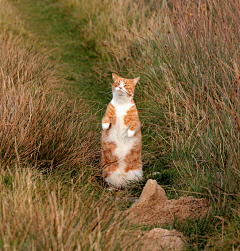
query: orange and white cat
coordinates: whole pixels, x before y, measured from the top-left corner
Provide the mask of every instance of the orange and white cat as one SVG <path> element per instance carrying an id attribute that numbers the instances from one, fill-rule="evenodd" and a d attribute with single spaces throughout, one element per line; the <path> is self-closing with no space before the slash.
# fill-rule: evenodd
<path id="1" fill-rule="evenodd" d="M 107 108 L 106 113 L 102 121 L 102 145 L 101 143 L 102 151 L 102 156 L 101 163 L 104 169 L 103 174 L 105 181 L 118 188 L 122 188 L 126 187 L 129 181 L 140 180 L 142 177 L 142 171 L 141 150 L 142 146 L 141 139 L 140 123 L 137 109 L 135 103 L 134 105 L 133 96 L 135 87 L 140 78 L 130 79 L 121 78 L 115 74 L 112 74 L 114 82 L 112 86 L 112 91 L 113 97 Z"/>

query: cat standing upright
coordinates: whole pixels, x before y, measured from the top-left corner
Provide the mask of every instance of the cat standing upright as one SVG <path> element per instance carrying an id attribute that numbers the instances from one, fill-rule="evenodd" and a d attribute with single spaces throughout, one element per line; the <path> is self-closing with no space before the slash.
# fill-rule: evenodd
<path id="1" fill-rule="evenodd" d="M 103 176 L 105 181 L 118 188 L 122 188 L 126 187 L 129 181 L 140 180 L 142 177 L 142 171 L 141 150 L 142 146 L 141 139 L 140 123 L 137 109 L 135 103 L 134 105 L 133 96 L 135 87 L 140 78 L 130 79 L 121 78 L 115 74 L 112 74 L 113 80 L 112 91 L 113 97 L 107 108 L 106 114 L 103 118 L 102 123 L 102 156 L 101 163 L 103 167 Z"/>

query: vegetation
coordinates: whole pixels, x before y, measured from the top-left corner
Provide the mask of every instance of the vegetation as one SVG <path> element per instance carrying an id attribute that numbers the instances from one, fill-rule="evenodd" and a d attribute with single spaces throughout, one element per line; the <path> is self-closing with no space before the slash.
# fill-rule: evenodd
<path id="1" fill-rule="evenodd" d="M 205 218 L 183 223 L 177 220 L 167 227 L 181 231 L 187 238 L 186 250 L 238 250 L 240 246 L 240 211 L 239 207 L 240 199 L 240 98 L 240 46 L 239 1 L 208 1 L 170 1 L 91 0 L 55 0 L 33 1 L 27 0 L 7 2 L 2 0 L 0 4 L 0 30 L 1 132 L 0 158 L 1 199 L 0 216 L 1 228 L 0 245 L 7 250 L 49 249 L 54 250 L 132 250 L 141 249 L 136 233 L 140 227 L 128 226 L 120 212 L 130 205 L 109 200 L 109 195 L 117 197 L 139 196 L 148 178 L 155 178 L 167 191 L 168 197 L 174 198 L 183 195 L 192 195 L 205 198 L 210 202 L 211 210 Z M 106 191 L 100 177 L 99 158 L 100 120 L 109 98 L 112 71 L 124 77 L 142 77 L 135 96 L 141 117 L 143 136 L 144 181 L 130 185 L 129 190 L 117 192 Z"/>
<path id="2" fill-rule="evenodd" d="M 76 101 L 68 99 L 67 95 L 62 92 L 59 86 L 61 82 L 57 73 L 57 69 L 42 51 L 38 52 L 17 34 L 17 27 L 9 27 L 6 22 L 2 22 L 0 39 L 1 75 L 1 122 L 1 170 L 0 175 L 1 185 L 0 220 L 1 224 L 0 247 L 5 250 L 71 250 L 75 249 L 82 250 L 100 249 L 117 250 L 123 238 L 131 233 L 131 229 L 126 229 L 122 216 L 117 210 L 116 203 L 109 201 L 99 183 L 95 181 L 100 172 L 98 163 L 99 159 L 99 132 L 95 130 L 96 118 L 92 114 L 90 105 L 81 100 Z M 124 245 L 128 251 L 132 241 L 126 240 Z M 11 9 L 9 5 L 1 2 L 2 7 Z"/>

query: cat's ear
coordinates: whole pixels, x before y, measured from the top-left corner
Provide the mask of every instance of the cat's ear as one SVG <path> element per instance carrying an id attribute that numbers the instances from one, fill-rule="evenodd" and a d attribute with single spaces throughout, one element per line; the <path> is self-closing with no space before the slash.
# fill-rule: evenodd
<path id="1" fill-rule="evenodd" d="M 112 77 L 114 81 L 119 77 L 115 74 L 113 73 L 112 73 Z"/>
<path id="2" fill-rule="evenodd" d="M 136 77 L 138 78 L 133 79 L 133 81 L 134 87 L 136 85 L 140 78 L 141 77 Z"/>

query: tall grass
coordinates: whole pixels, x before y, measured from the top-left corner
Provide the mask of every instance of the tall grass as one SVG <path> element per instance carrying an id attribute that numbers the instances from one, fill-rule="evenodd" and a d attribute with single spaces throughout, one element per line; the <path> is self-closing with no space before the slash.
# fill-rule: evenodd
<path id="1" fill-rule="evenodd" d="M 183 232 L 188 239 L 188 249 L 200 250 L 239 249 L 240 244 L 239 227 L 239 190 L 240 144 L 239 57 L 240 52 L 239 1 L 222 1 L 218 0 L 206 1 L 129 1 L 71 0 L 58 2 L 60 8 L 72 9 L 73 16 L 76 20 L 76 29 L 87 34 L 82 42 L 86 49 L 91 46 L 99 55 L 96 70 L 100 80 L 110 81 L 112 71 L 127 77 L 141 76 L 141 82 L 136 92 L 136 98 L 140 112 L 143 132 L 144 171 L 146 179 L 153 176 L 153 172 L 161 172 L 153 177 L 174 191 L 175 195 L 190 194 L 207 198 L 211 203 L 211 211 L 204 219 L 181 223 L 176 220 L 172 226 Z M 101 191 L 96 194 L 91 193 L 94 187 L 99 187 L 94 180 L 93 173 L 97 173 L 98 165 L 94 165 L 98 160 L 98 133 L 88 105 L 70 101 L 57 88 L 59 81 L 55 73 L 55 67 L 48 64 L 47 58 L 30 47 L 23 46 L 19 40 L 1 32 L 1 110 L 2 125 L 1 134 L 1 159 L 3 170 L 1 171 L 2 203 L 0 212 L 2 236 L 0 240 L 5 247 L 14 246 L 20 250 L 35 247 L 42 249 L 65 249 L 116 250 L 120 248 L 130 250 L 135 239 L 126 227 L 115 206 L 107 202 Z M 75 170 L 78 174 L 73 181 L 44 175 L 48 170 Z M 129 192 L 140 193 L 145 180 L 138 186 L 132 186 Z M 37 167 L 42 170 L 43 174 L 31 169 L 21 170 L 23 166 Z"/>
<path id="2" fill-rule="evenodd" d="M 146 106 L 140 112 L 144 130 L 143 135 L 148 132 L 144 142 L 145 170 L 155 167 L 165 169 L 158 164 L 162 156 L 166 156 L 168 163 L 161 163 L 167 167 L 171 166 L 178 174 L 175 185 L 182 190 L 196 194 L 207 194 L 215 209 L 213 217 L 219 217 L 219 222 L 212 226 L 212 239 L 206 236 L 204 242 L 205 247 L 217 248 L 224 243 L 226 249 L 239 248 L 239 235 L 237 229 L 239 224 L 240 152 L 240 77 L 239 73 L 240 65 L 240 46 L 239 1 L 221 1 L 217 0 L 207 1 L 139 1 L 135 2 L 123 1 L 91 1 L 92 11 L 86 1 L 68 1 L 76 7 L 75 12 L 77 17 L 85 18 L 87 25 L 85 31 L 89 33 L 88 37 L 94 41 L 96 48 L 107 62 L 103 62 L 98 71 L 104 78 L 110 78 L 109 72 L 113 71 L 125 76 L 141 76 L 141 82 L 138 90 L 140 94 L 136 96 L 140 107 Z M 222 224 L 221 231 L 216 227 Z"/>
<path id="3" fill-rule="evenodd" d="M 101 170 L 99 170 L 99 131 L 95 128 L 96 120 L 89 104 L 82 100 L 77 101 L 69 100 L 61 90 L 61 79 L 59 79 L 57 66 L 50 62 L 48 57 L 41 52 L 36 52 L 38 48 L 29 45 L 29 41 L 11 32 L 11 25 L 5 30 L 6 25 L 1 22 L 0 39 L 0 113 L 1 121 L 0 136 L 1 140 L 0 147 L 0 244 L 1 249 L 8 250 L 120 250 L 133 250 L 132 245 L 140 246 L 137 236 L 124 220 L 117 204 L 106 196 L 105 191 L 98 183 L 95 178 Z M 3 2 L 0 2 L 0 11 L 2 6 Z"/>
<path id="4" fill-rule="evenodd" d="M 132 35 L 125 29 L 127 28 L 135 31 L 137 23 L 142 23 L 145 28 L 152 19 L 146 18 L 146 14 L 149 15 L 150 11 L 149 5 L 154 6 L 155 0 L 150 0 L 147 6 L 143 1 L 118 0 L 116 1 L 109 1 L 105 0 L 101 1 L 95 0 L 91 1 L 81 0 L 69 0 L 67 2 L 70 7 L 74 9 L 74 17 L 80 21 L 81 20 L 86 24 L 81 28 L 85 35 L 84 43 L 88 46 L 92 45 L 98 53 L 103 59 L 108 58 L 108 53 L 106 53 L 106 48 L 114 51 L 114 53 L 125 51 L 129 46 L 129 40 L 134 41 L 136 36 L 133 33 Z M 126 58 L 126 55 L 122 56 Z"/>
<path id="5" fill-rule="evenodd" d="M 57 182 L 51 175 L 47 177 L 38 172 L 34 169 L 26 168 L 22 169 L 18 168 L 12 171 L 10 169 L 6 170 L 1 169 L 0 174 L 0 194 L 1 198 L 0 205 L 0 246 L 6 250 L 120 250 L 133 250 L 132 245 L 139 246 L 137 237 L 134 233 L 134 229 L 129 228 L 120 213 L 116 204 L 108 201 L 106 196 L 103 193 L 98 200 L 94 198 L 94 194 L 90 190 L 90 186 L 86 181 L 82 187 L 84 177 L 79 176 L 79 178 L 67 186 L 60 180 Z"/>
<path id="6" fill-rule="evenodd" d="M 203 3 L 185 3 L 178 1 L 164 7 L 165 19 L 155 18 L 155 29 L 151 26 L 149 30 L 148 40 L 137 52 L 146 63 L 146 67 L 134 65 L 135 71 L 140 71 L 151 77 L 147 85 L 147 93 L 149 100 L 159 106 L 159 112 L 164 112 L 169 134 L 169 142 L 171 146 L 171 158 L 181 177 L 196 188 L 205 185 L 218 193 L 223 192 L 237 195 L 239 187 L 239 176 L 238 169 L 240 165 L 239 160 L 240 125 L 239 120 L 240 109 L 239 92 L 239 54 L 240 50 L 238 41 L 240 37 L 238 23 L 238 14 L 236 2 L 221 2 L 215 1 Z M 144 56 L 144 46 L 151 46 L 152 54 Z"/>
<path id="7" fill-rule="evenodd" d="M 54 66 L 48 63 L 47 56 L 36 53 L 34 49 L 28 46 L 23 46 L 20 38 L 6 34 L 2 34 L 0 42 L 1 47 L 0 52 L 1 61 L 0 65 L 1 73 L 0 77 L 1 87 L 1 129 L 0 134 L 1 142 L 0 146 L 1 158 L 1 163 L 5 166 L 10 166 L 17 161 L 22 164 L 30 164 L 38 168 L 51 169 L 66 169 L 70 170 L 74 168 L 78 169 L 82 166 L 87 165 L 98 157 L 99 152 L 96 147 L 98 143 L 98 134 L 96 130 L 93 130 L 92 125 L 94 118 L 89 112 L 90 106 L 85 105 L 83 101 L 76 102 L 67 99 L 60 91 L 58 87 L 60 83 Z"/>

